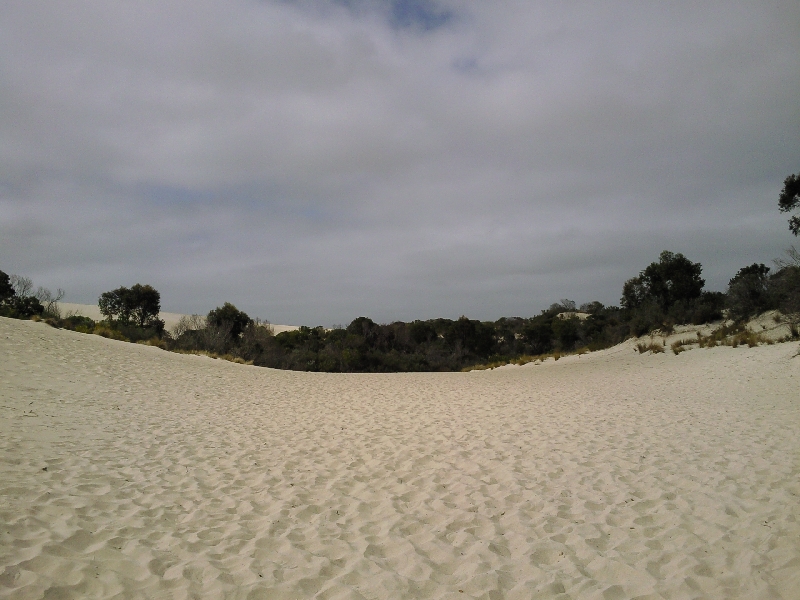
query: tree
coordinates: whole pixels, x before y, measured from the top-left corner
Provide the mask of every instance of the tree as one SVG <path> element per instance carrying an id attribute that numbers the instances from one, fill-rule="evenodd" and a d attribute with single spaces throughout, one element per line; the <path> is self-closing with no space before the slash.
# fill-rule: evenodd
<path id="1" fill-rule="evenodd" d="M 123 325 L 128 325 L 132 324 L 141 328 L 156 327 L 163 330 L 163 322 L 158 319 L 160 311 L 160 293 L 149 285 L 142 285 L 137 283 L 130 288 L 121 287 L 109 292 L 103 293 L 100 297 L 98 303 L 101 313 L 110 320 L 116 320 Z"/>
<path id="2" fill-rule="evenodd" d="M 0 304 L 4 303 L 9 300 L 15 296 L 15 290 L 11 283 L 9 275 L 2 271 L 0 271 Z"/>
<path id="3" fill-rule="evenodd" d="M 223 329 L 229 329 L 229 336 L 235 340 L 239 338 L 246 327 L 252 323 L 252 319 L 245 313 L 237 309 L 233 304 L 227 302 L 221 307 L 217 307 L 209 312 L 206 319 L 208 325 Z"/>
<path id="4" fill-rule="evenodd" d="M 635 278 L 627 281 L 624 285 L 621 303 L 624 308 L 635 309 L 649 302 L 653 302 L 665 313 L 674 305 L 679 302 L 690 302 L 700 297 L 705 282 L 700 276 L 702 269 L 701 263 L 693 263 L 681 254 L 677 254 L 664 250 L 660 255 L 659 262 L 652 263 Z"/>
<path id="5" fill-rule="evenodd" d="M 0 316 L 23 319 L 43 314 L 44 308 L 37 298 L 29 295 L 33 282 L 28 278 L 15 275 L 10 276 L 0 270 Z"/>
<path id="6" fill-rule="evenodd" d="M 30 296 L 33 288 L 33 283 L 30 278 L 14 274 L 10 275 L 10 282 L 15 291 L 16 295 L 21 297 Z"/>
<path id="7" fill-rule="evenodd" d="M 800 173 L 789 175 L 784 182 L 784 187 L 779 197 L 779 208 L 781 212 L 789 212 L 800 207 Z M 794 215 L 789 220 L 789 228 L 795 236 L 800 235 L 800 215 Z"/>
<path id="8" fill-rule="evenodd" d="M 59 287 L 55 294 L 47 288 L 39 286 L 33 295 L 42 305 L 44 309 L 43 314 L 48 317 L 61 318 L 61 313 L 58 304 L 65 296 L 65 291 Z"/>
<path id="9" fill-rule="evenodd" d="M 768 274 L 771 269 L 763 264 L 754 264 L 741 268 L 729 283 L 726 302 L 730 317 L 735 320 L 743 320 L 767 310 L 769 305 L 768 286 Z"/>
<path id="10" fill-rule="evenodd" d="M 13 318 L 26 319 L 36 315 L 42 315 L 44 308 L 41 304 L 38 299 L 32 296 L 21 296 L 15 295 L 9 299 L 0 306 L 0 314 Z"/>
<path id="11" fill-rule="evenodd" d="M 774 261 L 779 270 L 771 276 L 767 286 L 772 302 L 784 315 L 788 316 L 795 324 L 800 323 L 800 252 L 793 246 L 786 250 L 786 258 L 777 259 Z"/>
<path id="12" fill-rule="evenodd" d="M 565 351 L 572 350 L 580 338 L 580 320 L 576 317 L 564 318 L 557 316 L 552 322 L 551 327 L 553 336 L 557 343 L 560 350 Z"/>

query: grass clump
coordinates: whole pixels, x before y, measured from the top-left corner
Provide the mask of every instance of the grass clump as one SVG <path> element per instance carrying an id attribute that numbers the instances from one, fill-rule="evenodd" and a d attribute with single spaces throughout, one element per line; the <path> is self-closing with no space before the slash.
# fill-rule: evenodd
<path id="1" fill-rule="evenodd" d="M 150 346 L 157 347 L 163 350 L 167 350 L 167 344 L 164 340 L 155 336 L 146 340 L 139 340 L 135 343 Z"/>
<path id="2" fill-rule="evenodd" d="M 92 333 L 108 339 L 113 339 L 115 340 L 129 342 L 130 340 L 119 331 L 104 324 L 100 323 L 95 326 L 91 332 Z"/>
<path id="3" fill-rule="evenodd" d="M 673 353 L 677 355 L 686 350 L 686 346 L 691 345 L 697 343 L 697 340 L 687 339 L 682 339 L 676 341 L 672 343 L 670 347 Z"/>
<path id="4" fill-rule="evenodd" d="M 203 350 L 196 350 L 174 349 L 170 351 L 181 354 L 204 356 L 213 359 L 217 359 L 244 365 L 253 365 L 253 360 L 245 360 L 244 358 L 227 353 L 223 354 L 216 353 Z"/>
<path id="5" fill-rule="evenodd" d="M 654 354 L 663 353 L 664 351 L 664 346 L 651 340 L 649 344 L 641 343 L 637 343 L 636 348 L 641 355 L 649 351 Z"/>

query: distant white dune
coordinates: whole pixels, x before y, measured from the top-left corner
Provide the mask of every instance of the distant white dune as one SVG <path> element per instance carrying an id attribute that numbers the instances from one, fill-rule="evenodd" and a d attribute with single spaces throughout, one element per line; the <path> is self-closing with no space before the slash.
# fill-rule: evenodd
<path id="1" fill-rule="evenodd" d="M 97 321 L 105 318 L 100 312 L 98 305 L 92 305 L 60 302 L 59 305 L 64 316 L 73 314 L 87 317 Z M 158 315 L 165 322 L 165 326 L 168 331 L 172 329 L 185 314 L 166 312 L 162 312 Z M 276 334 L 281 332 L 297 330 L 300 327 L 288 325 L 271 325 Z"/>

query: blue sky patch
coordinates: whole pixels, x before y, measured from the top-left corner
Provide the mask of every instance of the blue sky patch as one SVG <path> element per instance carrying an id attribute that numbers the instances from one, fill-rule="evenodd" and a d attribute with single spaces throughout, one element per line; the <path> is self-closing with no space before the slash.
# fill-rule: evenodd
<path id="1" fill-rule="evenodd" d="M 452 12 L 440 9 L 435 3 L 427 0 L 391 0 L 391 21 L 393 26 L 400 28 L 418 28 L 428 31 L 436 29 L 445 25 L 454 18 Z"/>

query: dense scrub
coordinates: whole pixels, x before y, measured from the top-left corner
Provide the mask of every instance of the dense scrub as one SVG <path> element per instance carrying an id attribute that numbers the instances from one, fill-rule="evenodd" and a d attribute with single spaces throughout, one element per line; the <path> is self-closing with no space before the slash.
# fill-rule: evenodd
<path id="1" fill-rule="evenodd" d="M 258 365 L 291 370 L 343 372 L 456 371 L 470 365 L 490 361 L 507 361 L 523 355 L 573 351 L 580 347 L 601 348 L 625 339 L 625 327 L 618 327 L 619 309 L 595 303 L 587 307 L 592 313 L 576 314 L 574 304 L 555 304 L 534 318 L 503 318 L 493 322 L 483 322 L 462 317 L 456 320 L 447 319 L 379 324 L 366 317 L 358 317 L 345 328 L 301 327 L 297 330 L 272 335 L 269 326 L 251 320 L 239 334 L 233 334 L 229 325 L 195 318 L 197 328 L 181 331 L 166 344 L 176 350 L 227 354 Z"/>
<path id="2" fill-rule="evenodd" d="M 55 295 L 41 288 L 33 295 L 30 280 L 0 272 L 0 315 L 21 318 L 44 318 L 50 325 L 127 341 L 147 343 L 178 352 L 202 353 L 260 366 L 306 371 L 351 372 L 456 371 L 475 365 L 517 362 L 531 357 L 601 349 L 657 330 L 668 333 L 676 324 L 703 324 L 727 317 L 740 322 L 766 310 L 778 309 L 796 324 L 800 319 L 800 256 L 793 248 L 785 261 L 777 261 L 777 272 L 759 263 L 742 268 L 730 281 L 726 293 L 705 291 L 701 265 L 668 251 L 623 285 L 620 306 L 607 306 L 595 301 L 578 306 L 570 300 L 562 300 L 532 317 L 505 317 L 492 322 L 461 318 L 379 324 L 366 317 L 359 317 L 343 328 L 304 327 L 275 335 L 268 323 L 255 320 L 228 302 L 205 315 L 186 317 L 170 332 L 165 331 L 163 321 L 159 320 L 160 295 L 152 286 L 138 284 L 104 293 L 98 302 L 105 319 L 99 323 L 85 317 L 60 314 L 57 303 L 64 291 Z"/>

